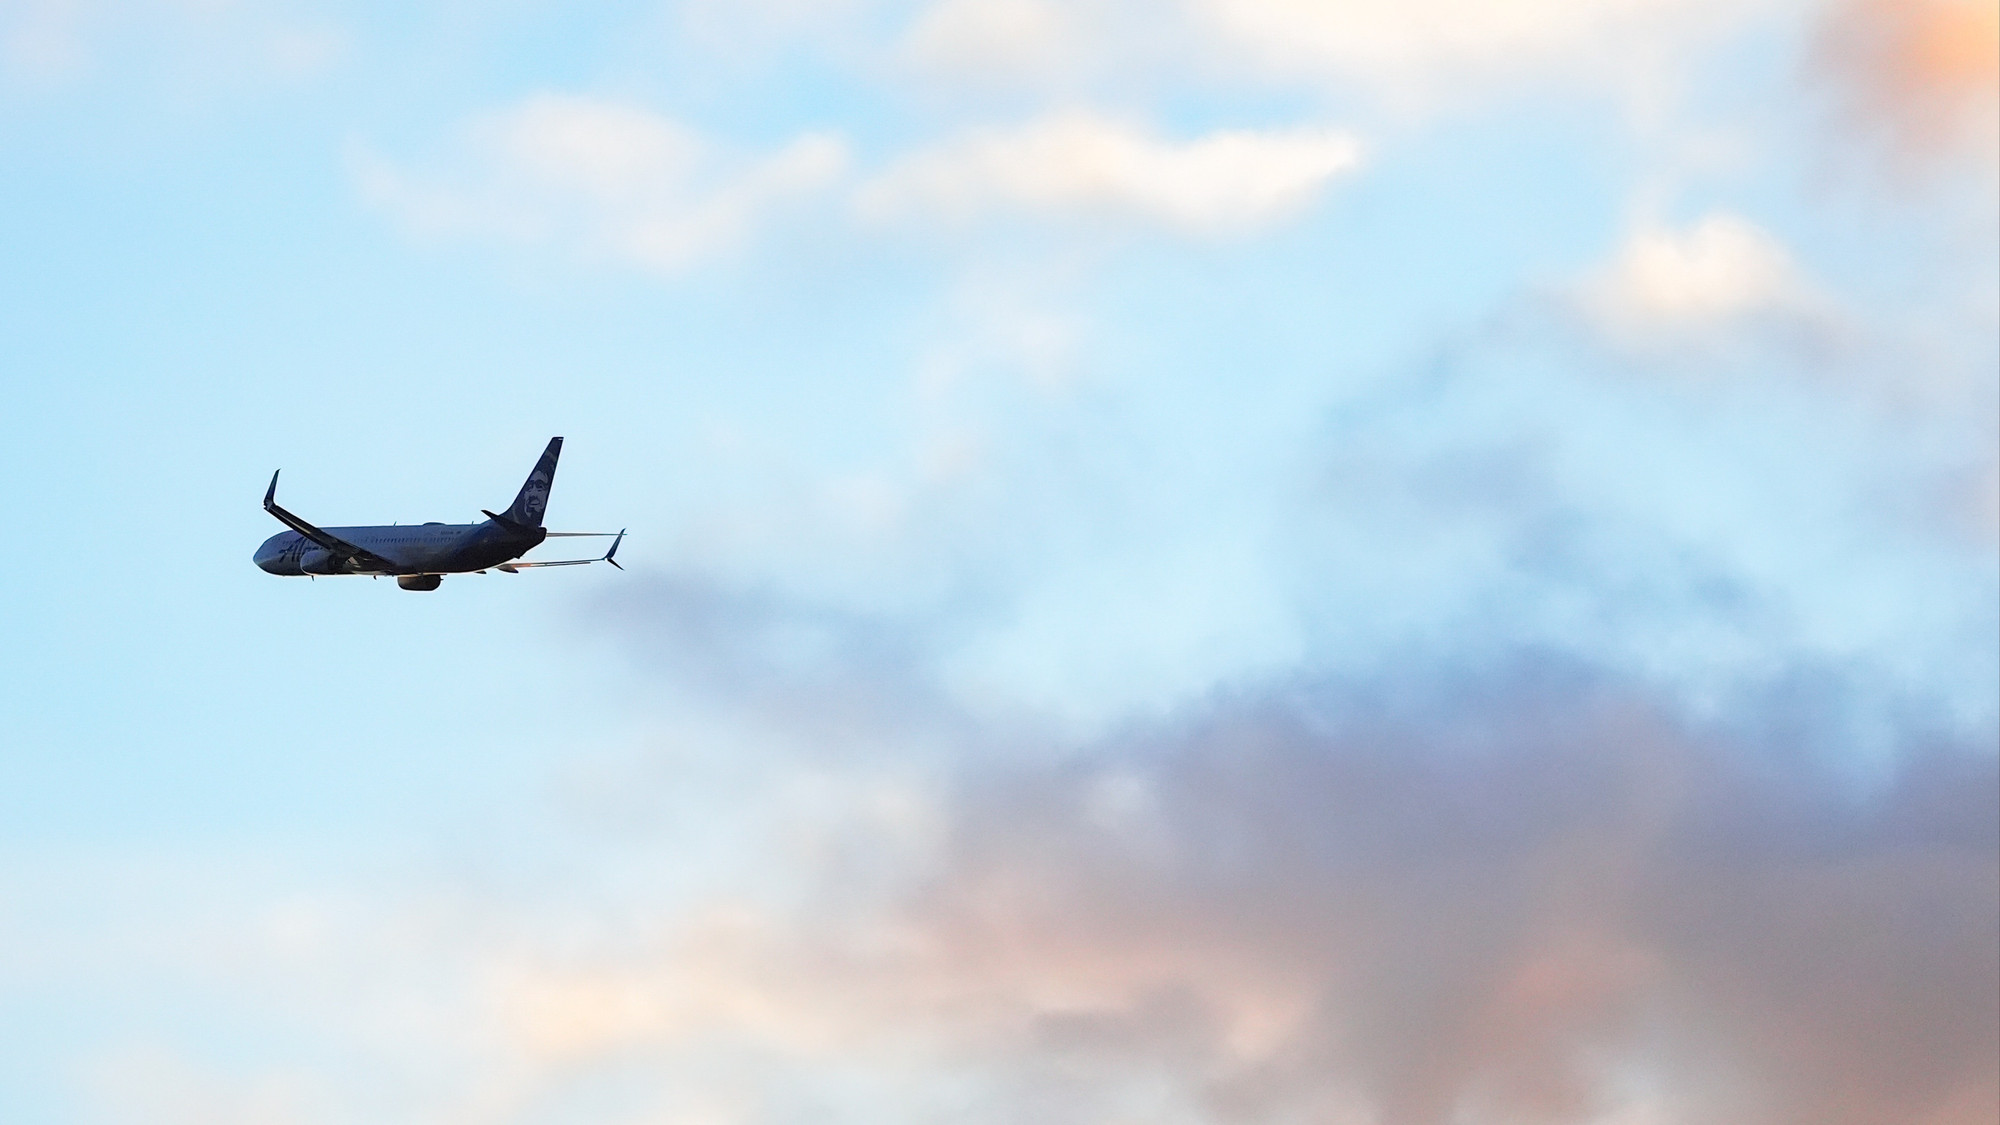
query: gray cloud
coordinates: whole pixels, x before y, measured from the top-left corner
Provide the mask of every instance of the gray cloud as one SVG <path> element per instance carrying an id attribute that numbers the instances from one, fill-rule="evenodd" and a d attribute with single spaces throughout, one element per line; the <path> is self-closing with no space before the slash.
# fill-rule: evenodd
<path id="1" fill-rule="evenodd" d="M 2000 895 L 1994 758 L 1982 748 L 1920 747 L 1887 777 L 1864 786 L 1826 764 L 1821 747 L 1795 740 L 1755 741 L 1678 722 L 1659 706 L 1584 669 L 1530 658 L 1501 671 L 1426 673 L 1365 684 L 1301 686 L 1220 701 L 1184 723 L 1130 734 L 1060 772 L 979 770 L 967 781 L 949 871 L 925 892 L 918 915 L 965 948 L 1009 947 L 1057 974 L 1126 959 L 1166 967 L 1127 1003 L 1063 1018 L 1142 1052 L 1201 1037 L 1247 976 L 1289 982 L 1306 1013 L 1253 1055 L 1233 1058 L 1213 1041 L 1187 1075 L 1212 1121 L 1299 1120 L 1301 1107 L 1357 1098 L 1381 1122 L 1596 1121 L 1638 1095 L 1618 1084 L 1640 1073 L 1655 1091 L 1654 1119 L 1765 1122 L 1974 1121 L 1990 1111 L 2000 1033 Z M 1106 785 L 1129 788 L 1124 813 L 1105 813 Z"/>
<path id="2" fill-rule="evenodd" d="M 2000 1101 L 2000 775 L 1991 747 L 1912 704 L 1890 719 L 1892 755 L 1869 759 L 1853 734 L 1878 708 L 1880 694 L 1840 668 L 1800 668 L 1744 689 L 1723 712 L 1702 714 L 1621 670 L 1552 651 L 1507 650 L 1461 661 L 1406 655 L 1364 675 L 1298 671 L 1233 688 L 1079 746 L 1036 745 L 1033 723 L 996 731 L 962 714 L 928 677 L 942 634 L 937 622 L 870 619 L 674 578 L 653 589 L 625 619 L 653 657 L 731 710 L 810 736 L 815 716 L 848 745 L 927 744 L 944 766 L 921 835 L 836 830 L 817 863 L 822 883 L 796 912 L 758 915 L 725 958 L 664 950 L 620 962 L 614 992 L 676 1009 L 654 962 L 693 963 L 762 1014 L 618 1034 L 602 1057 L 628 1060 L 636 1042 L 665 1060 L 720 1035 L 796 1086 L 790 1108 L 767 1102 L 759 1120 L 846 1113 L 892 1120 L 1507 1122 L 1739 1122 L 1747 1125 L 1851 1125 L 1892 1120 L 1962 1125 L 1990 1120 Z M 888 1067 L 906 1086 L 844 1091 L 826 1075 L 850 1066 Z M 975 1105 L 954 1103 L 935 1086 L 976 1091 Z"/>

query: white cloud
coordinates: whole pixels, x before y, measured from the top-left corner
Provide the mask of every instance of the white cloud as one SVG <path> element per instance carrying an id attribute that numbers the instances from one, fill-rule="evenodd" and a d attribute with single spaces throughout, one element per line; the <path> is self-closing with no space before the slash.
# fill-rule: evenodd
<path id="1" fill-rule="evenodd" d="M 1635 229 L 1611 265 L 1586 283 L 1581 300 L 1607 330 L 1626 341 L 1703 332 L 1747 317 L 1765 314 L 1810 314 L 1819 300 L 1785 248 L 1771 235 L 1739 216 L 1717 211 L 1680 230 L 1649 223 Z"/>
<path id="2" fill-rule="evenodd" d="M 1070 10 L 1039 0 L 946 0 L 924 11 L 905 35 L 899 50 L 913 67 L 932 74 L 961 78 L 1033 78 L 1074 66 L 1092 45 L 1084 40 Z"/>
<path id="3" fill-rule="evenodd" d="M 1299 76 L 1357 80 L 1398 91 L 1482 79 L 1539 76 L 1566 71 L 1626 74 L 1639 54 L 1724 21 L 1741 18 L 1756 6 L 1715 0 L 1409 0 L 1394 5 L 1347 0 L 1195 0 L 1195 25 L 1210 32 L 1213 52 L 1241 51 L 1254 63 Z"/>
<path id="4" fill-rule="evenodd" d="M 523 243 L 556 243 L 591 257 L 618 259 L 661 271 L 674 271 L 731 249 L 750 235 L 759 221 L 788 204 L 822 193 L 843 176 L 849 160 L 844 139 L 829 133 L 803 133 L 775 152 L 746 159 L 724 151 L 678 121 L 629 105 L 583 96 L 541 94 L 477 123 L 468 132 L 464 165 L 457 173 L 415 174 L 396 163 L 364 150 L 354 158 L 356 178 L 364 196 L 424 234 L 490 236 Z"/>
<path id="5" fill-rule="evenodd" d="M 905 158 L 862 187 L 857 200 L 863 214 L 878 220 L 917 212 L 959 222 L 1002 211 L 1080 213 L 1137 218 L 1198 233 L 1221 233 L 1257 227 L 1303 208 L 1335 177 L 1358 166 L 1362 150 L 1352 135 L 1328 129 L 1224 130 L 1181 144 L 1159 139 L 1134 126 L 1083 113 L 1057 113 L 1012 129 L 977 131 Z"/>
<path id="6" fill-rule="evenodd" d="M 1389 5 L 1359 0 L 1194 0 L 1168 5 L 1132 0 L 939 0 L 920 9 L 892 49 L 901 61 L 927 76 L 972 89 L 1010 83 L 1029 91 L 1084 84 L 1122 93 L 1187 84 L 1190 77 L 1232 85 L 1334 85 L 1359 89 L 1405 104 L 1479 95 L 1526 82 L 1554 81 L 1647 91 L 1657 78 L 1668 82 L 1690 50 L 1768 11 L 1796 6 L 1795 0 L 1416 0 Z"/>

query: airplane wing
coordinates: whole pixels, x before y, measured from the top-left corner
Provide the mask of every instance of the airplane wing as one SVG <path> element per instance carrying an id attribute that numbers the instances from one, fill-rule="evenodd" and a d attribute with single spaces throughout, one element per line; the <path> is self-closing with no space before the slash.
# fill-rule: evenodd
<path id="1" fill-rule="evenodd" d="M 264 509 L 294 531 L 337 556 L 352 560 L 368 570 L 389 571 L 395 569 L 396 564 L 382 556 L 341 539 L 310 524 L 284 509 L 275 502 L 275 489 L 279 473 L 275 471 L 263 502 Z"/>
<path id="2" fill-rule="evenodd" d="M 605 556 L 590 559 L 500 563 L 495 569 L 508 573 L 514 573 L 522 569 L 541 567 L 575 565 L 584 565 L 601 561 L 608 562 L 616 568 L 623 570 L 622 565 L 617 563 L 614 557 L 626 531 L 622 530 L 615 535 L 614 542 Z M 566 533 L 572 535 L 577 535 L 585 533 Z"/>

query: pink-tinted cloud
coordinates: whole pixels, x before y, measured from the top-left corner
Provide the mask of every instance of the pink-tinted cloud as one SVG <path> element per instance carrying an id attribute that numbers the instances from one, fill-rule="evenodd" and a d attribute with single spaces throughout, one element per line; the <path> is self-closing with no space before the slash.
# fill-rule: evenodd
<path id="1" fill-rule="evenodd" d="M 1995 138 L 1995 103 L 2000 100 L 2000 5 L 1991 0 L 1849 0 L 1832 8 L 1822 30 L 1821 63 L 1844 90 L 1849 104 L 1863 123 L 1890 136 L 1902 156 L 1930 155 L 1965 145 L 1992 158 L 2000 155 L 2000 138 Z"/>
<path id="2" fill-rule="evenodd" d="M 1056 756 L 968 720 L 926 682 L 922 630 L 676 588 L 631 624 L 738 704 L 785 730 L 813 716 L 854 770 L 897 769 L 864 749 L 908 739 L 941 745 L 946 781 L 913 789 L 915 834 L 852 823 L 814 837 L 815 892 L 799 908 L 725 911 L 639 953 L 546 971 L 520 1026 L 590 1029 L 562 1055 L 572 1077 L 638 1055 L 668 1060 L 728 1043 L 815 1090 L 830 1072 L 903 1076 L 893 1092 L 826 1094 L 822 1106 L 915 1120 L 936 1109 L 935 1084 L 980 1091 L 954 1120 L 1482 1123 L 1735 1122 L 1741 1125 L 1975 1125 L 2000 1110 L 2000 780 L 1991 750 L 1908 723 L 1891 766 L 1865 777 L 1848 754 L 1853 677 L 1803 669 L 1702 722 L 1636 681 L 1573 660 L 1519 653 L 1471 665 L 1418 661 L 1357 679 L 1280 676 Z M 809 661 L 774 661 L 800 627 L 819 634 Z"/>
<path id="3" fill-rule="evenodd" d="M 951 863 L 914 908 L 916 923 L 1021 1002 L 1023 1026 L 1092 1027 L 1100 1048 L 1145 1053 L 1174 1038 L 1202 1044 L 1183 1074 L 1211 1121 L 1289 1120 L 1301 1107 L 1345 1101 L 1372 1107 L 1371 1122 L 1594 1121 L 1649 1105 L 1657 1120 L 1859 1125 L 1888 1120 L 1969 1120 L 1990 1108 L 2000 1031 L 1993 762 L 1984 754 L 1920 753 L 1873 799 L 1849 793 L 1798 744 L 1690 729 L 1612 686 L 1564 671 L 1535 671 L 1237 699 L 1181 727 L 1137 735 L 1092 763 L 1052 772 L 993 771 L 970 784 Z M 1137 787 L 1123 814 L 1104 813 L 1106 779 Z M 1051 1031 L 1042 1049 L 1071 1050 Z"/>
<path id="4" fill-rule="evenodd" d="M 1585 674 L 1536 670 L 1441 680 L 1394 707 L 1369 702 L 1379 689 L 1411 696 L 1412 684 L 1263 693 L 1122 740 L 1068 767 L 975 769 L 945 810 L 951 833 L 941 852 L 877 846 L 867 863 L 903 870 L 907 888 L 884 899 L 835 880 L 800 914 L 725 910 L 646 950 L 531 970 L 510 994 L 509 1017 L 537 1056 L 557 1061 L 540 1100 L 561 1104 L 640 1058 L 670 1074 L 691 1056 L 751 1057 L 778 1083 L 804 1084 L 824 1110 L 923 1120 L 940 1081 L 981 1091 L 955 1120 L 1440 1123 L 1641 1121 L 1757 1125 L 1971 1124 L 1991 1119 L 2000 1033 L 1993 759 L 1978 753 L 1920 752 L 1875 796 L 1855 795 L 1788 745 L 1753 746 L 1687 727 Z M 887 1089 L 842 1091 L 837 1074 L 888 1076 Z M 791 1120 L 765 1100 L 749 1120 Z"/>

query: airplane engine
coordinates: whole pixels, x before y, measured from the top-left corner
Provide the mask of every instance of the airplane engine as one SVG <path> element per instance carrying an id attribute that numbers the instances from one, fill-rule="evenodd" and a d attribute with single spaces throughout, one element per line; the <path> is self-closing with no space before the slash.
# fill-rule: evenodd
<path id="1" fill-rule="evenodd" d="M 396 580 L 399 587 L 405 590 L 420 591 L 429 591 L 438 589 L 442 580 L 442 575 L 434 574 L 408 575 L 398 576 Z"/>
<path id="2" fill-rule="evenodd" d="M 297 564 L 301 573 L 309 575 L 330 575 L 339 573 L 331 552 L 317 546 L 308 548 L 301 553 Z"/>

